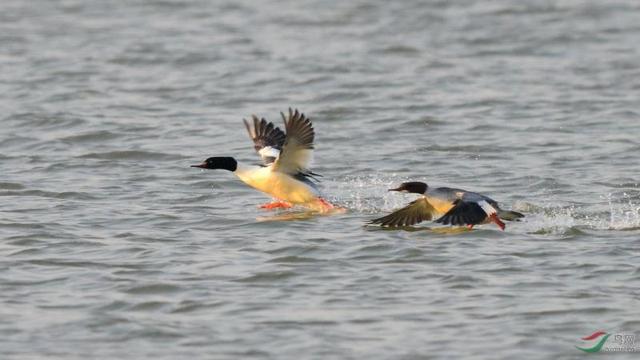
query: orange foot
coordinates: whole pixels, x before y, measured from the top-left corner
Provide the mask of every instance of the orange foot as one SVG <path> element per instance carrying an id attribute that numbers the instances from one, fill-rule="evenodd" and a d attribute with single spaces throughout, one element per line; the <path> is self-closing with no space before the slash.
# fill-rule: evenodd
<path id="1" fill-rule="evenodd" d="M 332 204 L 323 198 L 319 197 L 317 198 L 316 199 L 316 204 L 313 205 L 314 208 L 323 213 L 345 213 L 348 209 Z"/>
<path id="2" fill-rule="evenodd" d="M 334 209 L 334 205 L 322 198 L 319 198 L 317 199 L 323 211 L 326 211 Z"/>
<path id="3" fill-rule="evenodd" d="M 490 221 L 495 223 L 500 229 L 504 231 L 505 227 L 505 224 L 500 220 L 498 216 L 495 213 L 489 216 Z"/>
<path id="4" fill-rule="evenodd" d="M 467 226 L 468 230 L 472 230 L 474 226 L 474 224 L 467 224 Z"/>
<path id="5" fill-rule="evenodd" d="M 275 202 L 264 204 L 260 206 L 259 207 L 259 208 L 266 209 L 274 209 L 281 208 L 285 209 L 290 208 L 293 206 L 291 204 L 286 202 L 280 201 L 275 201 Z"/>

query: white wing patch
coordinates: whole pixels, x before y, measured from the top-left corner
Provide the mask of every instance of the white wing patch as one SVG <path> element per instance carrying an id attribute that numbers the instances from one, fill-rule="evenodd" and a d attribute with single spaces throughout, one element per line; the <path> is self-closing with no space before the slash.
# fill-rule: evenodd
<path id="1" fill-rule="evenodd" d="M 277 149 L 269 146 L 265 146 L 267 147 L 264 147 L 258 151 L 259 154 L 263 159 L 271 157 L 272 158 L 278 158 L 280 154 L 280 150 Z"/>
<path id="2" fill-rule="evenodd" d="M 486 201 L 484 200 L 480 201 L 479 200 L 478 204 L 484 211 L 488 216 L 492 215 L 497 213 L 497 210 Z"/>

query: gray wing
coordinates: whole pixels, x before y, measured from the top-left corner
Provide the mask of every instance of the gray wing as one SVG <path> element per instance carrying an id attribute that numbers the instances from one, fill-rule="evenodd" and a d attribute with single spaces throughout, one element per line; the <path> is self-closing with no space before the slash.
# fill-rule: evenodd
<path id="1" fill-rule="evenodd" d="M 245 118 L 243 121 L 251 138 L 254 143 L 254 148 L 261 157 L 266 165 L 273 163 L 280 153 L 285 143 L 285 133 L 272 123 L 263 118 L 259 120 L 257 116 L 252 115 L 253 126 L 251 126 Z"/>
<path id="2" fill-rule="evenodd" d="M 375 219 L 369 222 L 371 224 L 379 224 L 382 226 L 398 227 L 396 226 L 408 226 L 416 224 L 426 220 L 431 220 L 434 216 L 436 212 L 434 208 L 424 196 L 412 202 L 405 207 L 395 211 L 390 214 L 380 218 Z"/>

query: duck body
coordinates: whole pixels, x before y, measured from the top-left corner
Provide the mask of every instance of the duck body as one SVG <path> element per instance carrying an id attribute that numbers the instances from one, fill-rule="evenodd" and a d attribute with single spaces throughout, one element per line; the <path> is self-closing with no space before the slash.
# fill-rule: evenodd
<path id="1" fill-rule="evenodd" d="M 239 166 L 234 173 L 239 179 L 248 185 L 260 191 L 270 195 L 276 199 L 297 205 L 303 205 L 315 202 L 321 195 L 314 183 L 302 176 L 294 176 L 276 171 L 270 166 Z"/>
<path id="2" fill-rule="evenodd" d="M 446 187 L 440 187 L 436 188 L 428 188 L 427 192 L 422 195 L 430 202 L 434 209 L 440 216 L 443 215 L 451 209 L 453 203 L 457 198 L 455 194 L 458 193 L 464 193 L 465 191 L 461 189 L 452 188 Z"/>
<path id="3" fill-rule="evenodd" d="M 515 211 L 505 211 L 501 209 L 496 201 L 482 194 L 461 189 L 446 187 L 430 188 L 427 184 L 419 182 L 408 182 L 395 189 L 389 190 L 421 194 L 422 196 L 405 207 L 395 211 L 388 215 L 371 221 L 372 224 L 379 224 L 383 226 L 409 226 L 427 220 L 433 220 L 438 223 L 449 225 L 467 226 L 471 228 L 475 225 L 493 222 L 504 231 L 505 225 L 500 219 L 515 220 L 525 216 Z"/>
<path id="4" fill-rule="evenodd" d="M 307 169 L 311 159 L 315 134 L 310 120 L 296 110 L 289 109 L 288 117 L 281 113 L 284 122 L 286 133 L 281 130 L 272 123 L 253 115 L 253 123 L 243 120 L 250 136 L 254 143 L 254 149 L 261 157 L 264 165 L 247 165 L 238 163 L 233 157 L 210 157 L 201 164 L 191 166 L 208 169 L 223 169 L 231 171 L 242 181 L 252 187 L 273 197 L 277 201 L 260 206 L 267 209 L 282 208 L 288 208 L 294 205 L 300 205 L 314 210 L 325 211 L 333 209 L 333 205 L 324 200 L 312 179 L 319 175 Z"/>

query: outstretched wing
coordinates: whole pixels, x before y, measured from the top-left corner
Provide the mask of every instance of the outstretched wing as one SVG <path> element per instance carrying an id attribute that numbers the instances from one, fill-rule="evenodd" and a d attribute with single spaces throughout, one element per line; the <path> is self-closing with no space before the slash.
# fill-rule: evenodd
<path id="1" fill-rule="evenodd" d="M 261 157 L 266 165 L 273 163 L 278 156 L 285 142 L 285 133 L 277 127 L 272 122 L 268 122 L 263 118 L 259 120 L 257 116 L 252 115 L 253 125 L 252 127 L 245 118 L 243 121 L 251 138 L 254 143 L 254 148 Z"/>
<path id="2" fill-rule="evenodd" d="M 296 109 L 294 112 L 290 107 L 288 117 L 281 113 L 284 121 L 286 133 L 286 137 L 281 151 L 273 166 L 273 170 L 289 174 L 310 173 L 307 169 L 312 156 L 313 145 L 315 133 L 311 121 Z"/>
<path id="3" fill-rule="evenodd" d="M 460 199 L 454 201 L 454 205 L 450 210 L 434 222 L 446 225 L 456 225 L 460 226 L 467 225 L 473 225 L 480 224 L 486 221 L 486 220 L 489 215 L 496 214 L 496 209 L 485 200 L 481 200 L 477 202 L 473 201 L 465 201 L 464 196 Z"/>
<path id="4" fill-rule="evenodd" d="M 369 224 L 379 224 L 383 226 L 395 227 L 400 226 L 410 226 L 426 220 L 431 220 L 437 212 L 434 208 L 424 196 L 412 202 L 405 207 L 395 211 L 390 214 L 383 217 L 372 220 Z"/>

